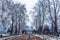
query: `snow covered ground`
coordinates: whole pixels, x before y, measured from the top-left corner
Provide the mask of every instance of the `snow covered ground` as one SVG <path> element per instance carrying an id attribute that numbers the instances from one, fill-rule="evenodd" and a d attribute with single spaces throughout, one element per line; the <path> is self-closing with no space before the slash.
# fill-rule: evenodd
<path id="1" fill-rule="evenodd" d="M 38 35 L 36 34 L 35 36 L 39 37 L 45 40 L 60 40 L 60 37 L 55 36 L 51 37 L 51 35 Z"/>
<path id="2" fill-rule="evenodd" d="M 11 40 L 14 38 L 22 36 L 23 35 L 14 35 L 16 36 L 12 36 L 1 38 L 0 39 L 1 40 L 6 40 L 4 39 Z"/>

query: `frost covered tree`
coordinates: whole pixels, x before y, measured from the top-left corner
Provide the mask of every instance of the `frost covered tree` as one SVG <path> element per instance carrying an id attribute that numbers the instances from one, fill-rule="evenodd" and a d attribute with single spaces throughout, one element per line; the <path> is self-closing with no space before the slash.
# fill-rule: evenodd
<path id="1" fill-rule="evenodd" d="M 47 9 L 47 7 L 46 3 L 47 5 L 46 0 L 38 0 L 38 3 L 37 1 L 35 8 L 34 6 L 35 11 L 37 14 L 35 17 L 36 22 L 35 23 L 39 25 L 37 26 L 35 26 L 39 28 L 41 25 L 43 27 L 45 19 L 45 17 Z"/>
<path id="2" fill-rule="evenodd" d="M 20 33 L 20 30 L 22 27 L 25 26 L 25 13 L 26 13 L 26 8 L 25 8 L 25 5 L 19 3 L 16 3 L 14 4 L 14 2 L 12 0 L 5 0 L 2 2 L 2 15 L 1 15 L 2 22 L 1 23 L 5 26 L 6 29 L 6 31 L 9 30 L 11 34 L 13 33 L 14 34 Z M 5 24 L 5 25 L 4 25 Z"/>
<path id="3" fill-rule="evenodd" d="M 60 1 L 58 0 L 38 0 L 38 2 L 34 8 L 36 13 L 38 14 L 34 17 L 36 17 L 35 19 L 37 22 L 34 22 L 38 24 L 37 21 L 38 23 L 39 21 L 39 25 L 42 25 L 42 28 L 44 24 L 47 23 L 54 25 L 53 26 L 54 31 L 53 29 L 55 35 L 58 31 L 58 27 L 60 27 L 57 25 L 60 25 L 60 21 L 59 23 L 60 17 L 59 19 L 60 15 L 60 2 L 59 4 Z M 50 26 L 49 27 L 50 29 Z"/>
<path id="4" fill-rule="evenodd" d="M 60 2 L 59 4 L 60 1 L 58 0 L 52 0 L 52 2 L 49 0 L 48 1 L 48 6 L 49 10 L 48 8 L 49 11 L 51 20 L 53 24 L 52 24 L 54 28 L 54 33 L 55 35 L 58 31 L 58 30 L 59 19 L 60 21 L 59 16 L 60 12 L 59 14 L 60 10 Z"/>

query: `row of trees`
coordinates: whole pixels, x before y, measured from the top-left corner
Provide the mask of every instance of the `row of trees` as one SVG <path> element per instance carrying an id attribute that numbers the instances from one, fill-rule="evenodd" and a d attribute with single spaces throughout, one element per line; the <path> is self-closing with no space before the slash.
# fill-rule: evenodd
<path id="1" fill-rule="evenodd" d="M 10 32 L 12 34 L 19 34 L 21 29 L 25 26 L 25 19 L 26 15 L 25 17 L 26 9 L 25 5 L 19 3 L 15 3 L 11 0 L 3 0 L 2 5 L 2 9 L 1 18 L 1 22 L 4 27 L 6 31 Z"/>
<path id="2" fill-rule="evenodd" d="M 37 24 L 35 25 L 39 25 L 35 27 L 39 27 L 38 28 L 41 26 L 44 27 L 44 24 L 47 23 L 52 24 L 52 27 L 55 29 L 53 30 L 55 35 L 58 31 L 57 30 L 58 28 L 56 27 L 60 27 L 57 25 L 60 24 L 59 20 L 60 20 L 59 16 L 60 18 L 60 1 L 58 0 L 38 0 L 38 1 L 35 6 L 34 9 L 35 11 L 34 12 L 38 14 L 35 16 L 34 24 L 35 23 Z"/>

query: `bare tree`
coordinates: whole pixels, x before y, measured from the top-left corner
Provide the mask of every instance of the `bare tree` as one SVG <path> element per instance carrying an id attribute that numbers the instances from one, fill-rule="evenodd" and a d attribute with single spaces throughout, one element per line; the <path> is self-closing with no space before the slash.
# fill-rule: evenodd
<path id="1" fill-rule="evenodd" d="M 36 21 L 40 23 L 38 23 L 39 27 L 42 26 L 43 27 L 45 19 L 45 17 L 47 6 L 46 0 L 38 0 L 38 2 L 34 8 L 36 13 L 38 14 L 34 17 L 37 17 L 34 19 L 38 19 Z"/>
<path id="2" fill-rule="evenodd" d="M 6 25 L 6 30 L 9 30 L 12 35 L 13 34 L 17 34 L 18 33 L 19 34 L 20 33 L 20 29 L 22 29 L 22 28 L 25 24 L 25 17 L 26 9 L 25 5 L 18 3 L 19 4 L 14 4 L 14 2 L 10 0 L 4 0 L 2 3 L 2 16 L 1 14 L 2 22 L 2 23 L 5 27 Z M 4 14 L 5 12 L 6 16 L 4 17 L 3 13 Z M 9 29 L 9 28 L 10 28 L 11 29 Z"/>
<path id="3" fill-rule="evenodd" d="M 51 0 L 48 0 L 48 6 L 49 10 L 48 8 L 50 15 L 50 19 L 51 17 L 52 24 L 54 28 L 54 33 L 55 35 L 58 31 L 57 30 L 58 25 L 57 27 L 58 22 L 57 24 L 58 20 L 58 14 L 60 9 L 60 5 L 59 0 L 52 0 L 52 2 L 49 1 Z M 52 5 L 53 5 L 52 9 L 51 6 Z M 52 3 L 53 4 L 51 4 L 51 3 Z M 52 10 L 53 10 L 53 11 L 52 12 Z"/>

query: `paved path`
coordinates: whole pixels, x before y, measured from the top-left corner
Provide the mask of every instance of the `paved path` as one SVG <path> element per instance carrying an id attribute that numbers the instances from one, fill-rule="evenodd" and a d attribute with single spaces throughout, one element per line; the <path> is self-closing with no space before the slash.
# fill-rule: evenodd
<path id="1" fill-rule="evenodd" d="M 44 40 L 39 37 L 37 37 L 33 35 L 24 35 L 22 36 L 11 39 L 14 40 Z"/>

